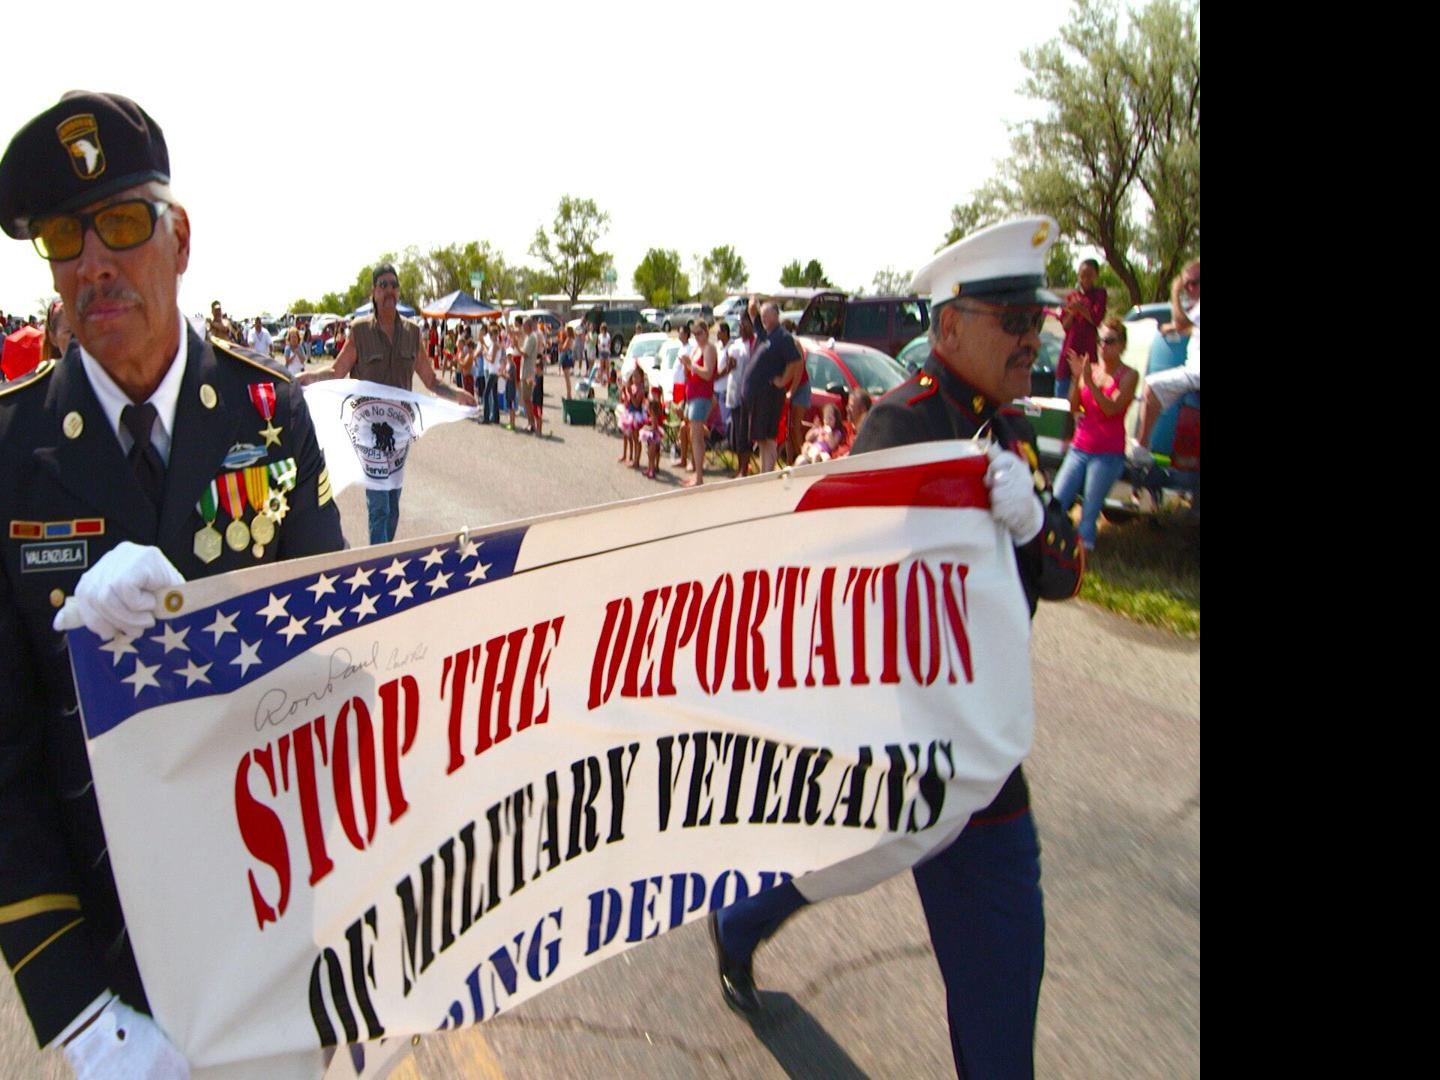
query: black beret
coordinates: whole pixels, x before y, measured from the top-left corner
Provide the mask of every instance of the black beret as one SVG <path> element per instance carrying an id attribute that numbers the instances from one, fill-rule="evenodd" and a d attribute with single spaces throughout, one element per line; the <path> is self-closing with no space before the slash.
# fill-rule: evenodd
<path id="1" fill-rule="evenodd" d="M 0 225 L 11 238 L 28 239 L 28 223 L 37 216 L 74 210 L 111 194 L 152 180 L 169 183 L 169 154 L 161 128 L 138 104 L 120 95 L 70 90 L 54 105 L 26 124 L 12 139 L 0 163 Z"/>

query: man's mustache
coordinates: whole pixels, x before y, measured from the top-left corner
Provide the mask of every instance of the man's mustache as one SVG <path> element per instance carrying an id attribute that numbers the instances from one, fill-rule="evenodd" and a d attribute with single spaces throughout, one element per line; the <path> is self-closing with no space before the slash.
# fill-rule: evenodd
<path id="1" fill-rule="evenodd" d="M 77 296 L 76 307 L 79 319 L 84 319 L 92 305 L 97 302 L 110 301 L 118 301 L 143 304 L 143 299 L 134 290 L 121 286 L 113 286 L 106 288 L 88 286 L 83 288 Z"/>

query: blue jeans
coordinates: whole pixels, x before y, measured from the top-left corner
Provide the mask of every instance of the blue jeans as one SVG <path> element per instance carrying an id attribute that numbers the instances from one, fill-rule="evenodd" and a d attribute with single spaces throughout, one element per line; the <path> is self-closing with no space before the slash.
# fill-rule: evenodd
<path id="1" fill-rule="evenodd" d="M 398 523 L 401 488 L 382 490 L 367 489 L 366 495 L 369 524 L 369 541 L 371 545 L 387 543 L 394 539 Z"/>
<path id="2" fill-rule="evenodd" d="M 1082 519 L 1079 532 L 1086 550 L 1093 550 L 1096 542 L 1096 525 L 1107 495 L 1124 472 L 1125 458 L 1121 453 L 1096 454 L 1078 450 L 1071 446 L 1055 477 L 1055 497 L 1062 510 L 1068 511 L 1083 487 Z"/>
<path id="3" fill-rule="evenodd" d="M 483 387 L 483 423 L 499 423 L 498 376 L 492 373 L 485 376 Z"/>
<path id="4" fill-rule="evenodd" d="M 1053 396 L 1057 398 L 1068 398 L 1072 380 L 1070 377 L 1061 377 L 1057 374 L 1055 379 Z"/>

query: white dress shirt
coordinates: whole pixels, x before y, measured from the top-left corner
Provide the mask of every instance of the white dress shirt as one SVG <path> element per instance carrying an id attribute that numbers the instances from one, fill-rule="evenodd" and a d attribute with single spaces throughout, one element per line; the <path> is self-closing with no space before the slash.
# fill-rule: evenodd
<path id="1" fill-rule="evenodd" d="M 188 343 L 187 326 L 183 315 L 179 315 L 179 346 L 162 381 L 148 400 L 156 409 L 157 414 L 150 440 L 164 463 L 168 466 L 179 394 L 188 357 Z M 116 434 L 123 453 L 128 455 L 134 441 L 129 432 L 119 421 L 123 409 L 132 402 L 101 365 L 82 345 L 80 350 L 82 363 L 87 377 L 111 428 Z"/>

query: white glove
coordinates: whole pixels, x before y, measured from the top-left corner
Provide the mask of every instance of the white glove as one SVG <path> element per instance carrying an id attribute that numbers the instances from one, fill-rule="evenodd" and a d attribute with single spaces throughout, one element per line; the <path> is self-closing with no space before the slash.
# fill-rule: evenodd
<path id="1" fill-rule="evenodd" d="M 1025 545 L 1041 531 L 1044 519 L 1044 510 L 1035 490 L 1033 476 L 1028 465 L 1013 452 L 998 449 L 992 446 L 985 481 L 990 490 L 992 516 L 1010 531 L 1017 545 Z"/>
<path id="2" fill-rule="evenodd" d="M 1154 464 L 1153 454 L 1149 449 L 1132 438 L 1128 445 L 1126 453 L 1127 462 L 1137 468 L 1144 468 Z"/>
<path id="3" fill-rule="evenodd" d="M 67 599 L 55 618 L 53 628 L 59 633 L 85 626 L 104 640 L 110 640 L 120 633 L 132 638 L 155 624 L 154 610 L 158 591 L 182 584 L 184 579 L 158 547 L 136 545 L 126 540 L 106 554 L 80 578 L 74 595 Z"/>
<path id="4" fill-rule="evenodd" d="M 116 998 L 82 1031 L 64 1047 L 64 1053 L 78 1080 L 189 1080 L 190 1072 L 187 1061 L 150 1017 L 136 1011 Z"/>

